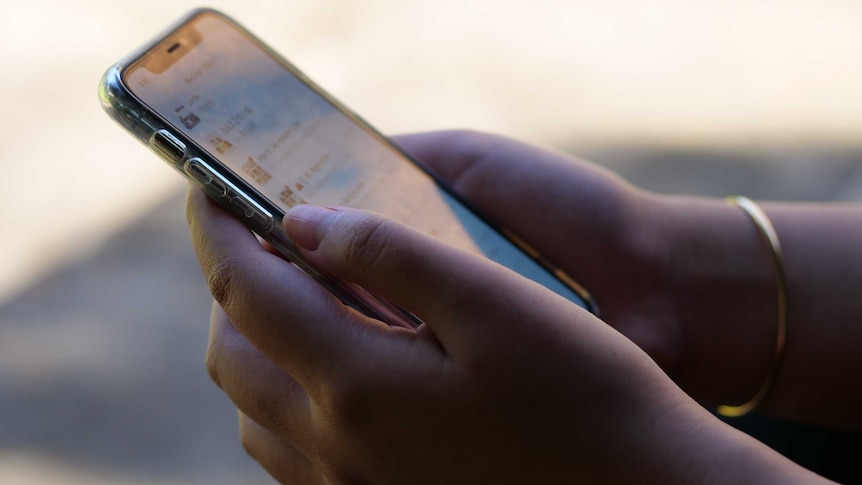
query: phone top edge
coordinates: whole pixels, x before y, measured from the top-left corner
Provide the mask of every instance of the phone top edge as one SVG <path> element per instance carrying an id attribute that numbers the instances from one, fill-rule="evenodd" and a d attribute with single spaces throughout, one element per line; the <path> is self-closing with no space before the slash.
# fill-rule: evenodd
<path id="1" fill-rule="evenodd" d="M 184 167 L 188 160 L 194 157 L 216 162 L 218 166 L 222 165 L 212 154 L 142 100 L 127 84 L 125 77 L 128 68 L 133 67 L 137 61 L 150 53 L 179 30 L 202 15 L 214 15 L 241 31 L 260 45 L 266 46 L 250 32 L 229 16 L 213 8 L 198 8 L 188 12 L 109 68 L 102 77 L 99 87 L 99 98 L 103 109 L 109 116 L 131 133 L 143 144 L 187 178 Z M 272 215 L 277 224 L 284 215 L 284 211 L 230 169 L 226 167 L 218 173 L 240 189 L 256 204 L 262 206 Z M 176 161 L 169 160 L 153 149 L 151 137 L 160 130 L 166 130 L 184 143 L 187 148 L 185 156 L 182 160 Z"/>
<path id="2" fill-rule="evenodd" d="M 241 25 L 225 13 L 209 7 L 199 7 L 187 12 L 168 26 L 152 36 L 145 42 L 107 69 L 101 80 L 99 87 L 99 94 L 103 107 L 105 107 L 105 100 L 103 93 L 107 87 L 122 88 L 130 95 L 134 95 L 128 88 L 123 77 L 127 68 L 131 66 L 138 60 L 151 51 L 194 18 L 204 14 L 213 14 L 241 28 L 247 32 Z M 109 81 L 114 86 L 105 86 Z"/>
<path id="3" fill-rule="evenodd" d="M 144 105 L 127 86 L 123 77 L 125 69 L 157 46 L 191 19 L 204 13 L 211 13 L 229 19 L 227 15 L 214 9 L 206 7 L 200 7 L 187 12 L 167 27 L 163 29 L 108 68 L 101 78 L 98 88 L 98 96 L 103 110 L 113 119 L 131 131 L 139 138 L 140 127 L 133 129 L 134 121 L 138 120 L 144 115 L 140 112 L 132 109 L 125 97 L 131 97 L 140 104 Z"/>
<path id="4" fill-rule="evenodd" d="M 232 18 L 220 11 L 207 7 L 200 7 L 187 12 L 168 26 L 158 32 L 145 42 L 125 56 L 118 62 L 114 65 L 122 72 L 127 67 L 156 47 L 175 32 L 188 23 L 194 18 L 204 14 L 212 14 L 228 20 L 232 23 L 237 24 Z"/>

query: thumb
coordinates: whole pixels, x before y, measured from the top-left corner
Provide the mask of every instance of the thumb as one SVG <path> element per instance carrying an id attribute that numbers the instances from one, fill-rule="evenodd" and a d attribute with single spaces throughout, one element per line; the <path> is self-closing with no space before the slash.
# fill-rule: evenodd
<path id="1" fill-rule="evenodd" d="M 292 209 L 284 219 L 286 232 L 314 266 L 336 277 L 359 285 L 376 295 L 412 312 L 427 324 L 450 354 L 453 348 L 480 341 L 491 332 L 495 332 L 502 319 L 518 322 L 529 322 L 531 309 L 546 306 L 541 300 L 555 301 L 557 297 L 553 293 L 493 262 L 458 250 L 408 227 L 373 213 L 345 208 L 336 209 L 302 205 Z M 519 304 L 527 299 L 531 305 Z"/>

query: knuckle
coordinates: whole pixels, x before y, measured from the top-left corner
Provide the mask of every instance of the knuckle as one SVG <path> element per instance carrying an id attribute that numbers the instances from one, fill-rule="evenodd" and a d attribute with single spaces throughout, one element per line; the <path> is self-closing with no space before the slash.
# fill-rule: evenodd
<path id="1" fill-rule="evenodd" d="M 361 272 L 367 271 L 379 266 L 388 252 L 393 234 L 393 228 L 382 220 L 377 218 L 366 219 L 356 230 L 350 232 L 342 256 L 342 262 L 344 266 Z"/>
<path id="2" fill-rule="evenodd" d="M 218 353 L 212 345 L 210 345 L 207 350 L 205 357 L 205 366 L 208 374 L 211 380 L 220 388 L 222 387 L 218 373 Z"/>
<path id="3" fill-rule="evenodd" d="M 273 395 L 260 394 L 255 396 L 251 396 L 246 404 L 249 416 L 256 421 L 277 434 L 284 433 L 289 433 L 290 428 L 284 414 L 286 411 L 285 405 L 281 400 L 279 394 Z"/>
<path id="4" fill-rule="evenodd" d="M 372 411 L 373 407 L 368 394 L 363 387 L 354 382 L 342 382 L 338 383 L 330 383 L 326 392 L 322 405 L 324 412 L 341 428 L 355 432 L 370 425 L 374 420 Z"/>
<path id="5" fill-rule="evenodd" d="M 461 139 L 466 140 L 470 142 L 476 142 L 483 141 L 492 137 L 488 133 L 479 130 L 466 128 L 452 130 L 452 134 L 455 139 Z"/>
<path id="6" fill-rule="evenodd" d="M 231 297 L 237 274 L 236 268 L 232 260 L 222 257 L 215 257 L 206 276 L 207 283 L 210 291 L 216 302 L 227 312 L 231 302 Z"/>
<path id="7" fill-rule="evenodd" d="M 240 445 L 245 453 L 265 468 L 268 469 L 278 464 L 272 460 L 278 456 L 278 449 L 273 449 L 270 437 L 266 436 L 267 432 L 254 423 L 249 417 L 244 416 L 239 419 L 238 433 Z"/>
<path id="8" fill-rule="evenodd" d="M 248 424 L 245 420 L 241 420 L 239 427 L 239 441 L 242 448 L 246 454 L 252 457 L 256 457 L 257 451 L 257 440 L 255 439 L 255 435 Z"/>
<path id="9" fill-rule="evenodd" d="M 186 198 L 185 213 L 186 222 L 190 227 L 194 227 L 194 224 L 196 217 L 195 211 L 197 210 L 197 205 L 198 203 L 194 191 L 190 189 L 187 194 Z"/>

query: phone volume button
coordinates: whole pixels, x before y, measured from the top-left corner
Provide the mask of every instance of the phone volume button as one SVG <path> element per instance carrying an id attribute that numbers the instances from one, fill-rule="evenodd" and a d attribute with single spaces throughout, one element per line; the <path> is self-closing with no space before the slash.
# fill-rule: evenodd
<path id="1" fill-rule="evenodd" d="M 213 196 L 221 198 L 227 194 L 227 187 L 219 178 L 208 169 L 199 158 L 192 158 L 186 163 L 185 171 L 191 178 L 201 184 L 203 190 Z"/>
<path id="2" fill-rule="evenodd" d="M 270 230 L 273 222 L 271 216 L 262 212 L 255 207 L 255 205 L 246 200 L 243 196 L 238 195 L 231 198 L 231 205 L 232 205 L 239 209 L 242 215 L 251 222 L 254 227 L 260 228 L 265 232 Z"/>
<path id="3" fill-rule="evenodd" d="M 237 210 L 233 213 L 238 217 L 246 219 L 251 227 L 260 234 L 268 232 L 272 229 L 274 222 L 272 214 L 212 168 L 200 158 L 195 157 L 188 160 L 184 167 L 185 173 L 193 180 L 199 183 L 201 187 L 210 197 L 218 199 L 228 203 Z"/>
<path id="4" fill-rule="evenodd" d="M 198 181 L 205 185 L 211 183 L 213 179 L 211 175 L 205 171 L 203 167 L 198 164 L 191 163 L 193 164 L 189 164 L 188 171 L 189 175 Z"/>

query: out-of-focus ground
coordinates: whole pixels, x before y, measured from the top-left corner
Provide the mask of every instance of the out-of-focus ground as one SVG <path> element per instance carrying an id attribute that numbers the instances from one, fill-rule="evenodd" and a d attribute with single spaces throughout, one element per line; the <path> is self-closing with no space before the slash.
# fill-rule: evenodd
<path id="1" fill-rule="evenodd" d="M 862 201 L 862 2 L 800 0 L 780 2 L 655 0 L 650 2 L 569 0 L 289 1 L 212 2 L 245 24 L 385 133 L 463 127 L 503 133 L 576 153 L 604 164 L 640 186 L 664 192 L 721 196 L 735 192 L 760 199 Z M 97 81 L 107 67 L 196 4 L 183 1 L 30 0 L 4 3 L 0 45 L 0 133 L 0 213 L 2 268 L 0 272 L 0 484 L 144 483 L 149 484 L 267 483 L 267 478 L 242 452 L 237 442 L 233 408 L 208 380 L 202 366 L 209 298 L 191 251 L 183 217 L 183 181 L 100 112 L 95 94 Z"/>

